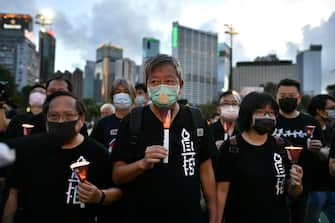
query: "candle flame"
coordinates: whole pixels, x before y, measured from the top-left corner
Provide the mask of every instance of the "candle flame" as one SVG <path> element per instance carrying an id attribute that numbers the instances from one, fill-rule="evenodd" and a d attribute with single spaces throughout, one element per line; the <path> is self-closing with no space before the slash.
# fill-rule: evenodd
<path id="1" fill-rule="evenodd" d="M 163 125 L 164 129 L 168 129 L 170 128 L 171 120 L 171 112 L 169 109 L 164 116 L 163 114 Z"/>

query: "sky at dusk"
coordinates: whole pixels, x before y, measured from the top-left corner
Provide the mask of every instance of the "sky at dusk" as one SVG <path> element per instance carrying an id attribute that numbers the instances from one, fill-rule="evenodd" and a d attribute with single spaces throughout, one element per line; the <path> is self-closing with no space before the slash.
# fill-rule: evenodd
<path id="1" fill-rule="evenodd" d="M 251 1 L 243 0 L 172 0 L 168 1 L 150 0 L 46 0 L 0 0 L 0 12 L 28 13 L 34 16 L 44 9 L 52 11 L 54 18 L 54 23 L 51 27 L 54 31 L 57 39 L 56 48 L 56 70 L 68 70 L 73 71 L 75 67 L 84 68 L 85 60 L 95 60 L 95 50 L 100 43 L 111 43 L 124 48 L 124 56 L 135 60 L 137 64 L 141 63 L 142 52 L 141 51 L 142 37 L 154 37 L 161 40 L 161 52 L 171 54 L 171 38 L 172 22 L 177 21 L 184 26 L 219 33 L 219 42 L 229 42 L 229 37 L 224 33 L 225 29 L 224 24 L 232 24 L 239 34 L 234 39 L 234 62 L 254 60 L 258 56 L 265 56 L 273 52 L 281 59 L 289 59 L 294 61 L 298 50 L 308 49 L 310 44 L 323 44 L 322 54 L 323 86 L 330 84 L 335 82 L 335 0 L 255 0 Z M 34 26 L 36 44 L 38 27 Z"/>

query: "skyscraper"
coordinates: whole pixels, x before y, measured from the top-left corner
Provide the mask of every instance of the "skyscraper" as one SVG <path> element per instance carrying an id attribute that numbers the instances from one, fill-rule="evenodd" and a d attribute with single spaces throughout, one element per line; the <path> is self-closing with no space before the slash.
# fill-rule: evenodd
<path id="1" fill-rule="evenodd" d="M 188 99 L 190 103 L 199 105 L 200 104 L 204 104 L 210 102 L 215 98 L 217 90 L 217 46 L 218 35 L 215 33 L 198 30 L 179 25 L 178 22 L 174 22 L 172 29 L 172 54 L 180 61 L 183 71 L 183 78 L 185 81 L 182 97 Z"/>
<path id="2" fill-rule="evenodd" d="M 54 72 L 55 62 L 55 48 L 56 40 L 54 36 L 54 33 L 50 30 L 46 31 L 39 31 L 39 42 L 40 62 L 40 81 L 42 82 L 46 82 L 51 76 Z"/>
<path id="3" fill-rule="evenodd" d="M 19 89 L 27 85 L 33 85 L 39 78 L 39 55 L 36 50 L 36 47 L 33 41 L 32 32 L 33 27 L 32 18 L 30 15 L 20 14 L 0 14 L 0 64 L 8 68 L 13 76 L 16 84 Z"/>
<path id="4" fill-rule="evenodd" d="M 95 88 L 96 90 L 101 89 L 101 97 L 102 97 L 100 101 L 109 101 L 109 89 L 111 88 L 111 84 L 115 79 L 115 61 L 123 58 L 123 49 L 117 46 L 110 44 L 102 44 L 97 48 L 96 53 L 95 79 L 97 80 L 101 79 L 101 88 Z"/>
<path id="5" fill-rule="evenodd" d="M 86 61 L 86 63 L 84 73 L 84 90 L 83 95 L 84 93 L 84 98 L 94 98 L 94 79 L 95 63 L 96 65 L 95 61 Z"/>
<path id="6" fill-rule="evenodd" d="M 136 63 L 132 60 L 128 58 L 122 58 L 124 59 L 120 59 L 115 62 L 115 79 L 125 79 L 127 80 L 134 85 L 136 80 Z"/>
<path id="7" fill-rule="evenodd" d="M 157 39 L 149 37 L 144 37 L 146 38 L 143 38 L 142 42 L 143 60 L 143 64 L 148 58 L 156 56 L 160 53 L 160 41 Z"/>
<path id="8" fill-rule="evenodd" d="M 225 43 L 220 43 L 218 47 L 218 66 L 217 89 L 217 93 L 219 94 L 224 91 L 228 90 L 229 79 L 228 74 L 229 76 L 229 66 L 230 60 L 229 58 L 230 50 L 229 46 Z"/>
<path id="9" fill-rule="evenodd" d="M 297 58 L 298 72 L 299 78 L 301 82 L 301 89 L 304 94 L 315 95 L 320 94 L 321 92 L 321 82 L 322 78 L 321 65 L 321 56 L 322 46 L 320 45 L 310 45 L 310 47 L 308 50 L 302 51 L 297 54 Z"/>

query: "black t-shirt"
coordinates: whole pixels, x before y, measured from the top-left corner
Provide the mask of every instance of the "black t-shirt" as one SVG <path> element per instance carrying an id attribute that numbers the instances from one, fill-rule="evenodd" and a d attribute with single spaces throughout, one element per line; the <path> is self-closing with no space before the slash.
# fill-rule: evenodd
<path id="1" fill-rule="evenodd" d="M 32 129 L 30 134 L 34 134 L 47 131 L 46 130 L 45 121 L 44 115 L 41 113 L 37 115 L 33 115 L 32 113 L 24 113 L 26 114 L 22 114 L 14 116 L 9 123 L 9 124 L 6 131 L 6 137 L 9 138 L 15 138 L 19 137 L 24 136 L 24 132 L 23 129 L 22 124 L 30 124 L 34 126 Z"/>
<path id="2" fill-rule="evenodd" d="M 35 134 L 43 132 L 46 132 L 46 123 L 45 114 L 41 113 L 37 115 L 33 115 L 32 113 L 24 113 L 26 114 L 22 114 L 14 116 L 9 123 L 9 124 L 6 131 L 5 136 L 7 139 L 20 137 L 25 135 L 24 134 L 22 124 L 30 124 L 34 126 L 31 130 L 30 134 Z M 88 136 L 86 123 L 84 124 L 80 131 L 80 133 L 86 137 L 87 136 Z"/>
<path id="3" fill-rule="evenodd" d="M 225 218 L 227 223 L 261 222 L 282 223 L 289 222 L 288 207 L 286 206 L 287 180 L 289 176 L 289 172 L 290 164 L 285 151 L 282 146 L 277 145 L 273 137 L 269 137 L 263 145 L 257 146 L 252 145 L 246 142 L 240 134 L 236 136 L 237 146 L 231 146 L 228 140 L 220 149 L 220 154 L 218 168 L 216 172 L 217 181 L 223 181 L 230 182 L 230 187 L 226 204 L 225 212 Z"/>
<path id="4" fill-rule="evenodd" d="M 229 138 L 227 133 L 225 131 L 222 125 L 220 120 L 217 121 L 209 126 L 209 128 L 210 132 L 213 137 L 214 141 L 215 142 L 219 140 L 221 140 L 225 141 Z M 237 128 L 235 128 L 232 135 L 234 136 L 235 135 L 239 134 L 239 132 Z"/>
<path id="5" fill-rule="evenodd" d="M 317 139 L 322 140 L 322 131 L 320 126 L 317 120 L 313 117 L 304 113 L 300 113 L 296 118 L 292 118 L 290 119 L 286 118 L 281 115 L 277 116 L 277 125 L 273 135 L 282 137 L 295 146 L 303 146 L 303 150 L 301 153 L 299 163 L 303 167 L 304 171 L 303 182 L 305 191 L 313 190 L 314 191 L 319 191 L 326 190 L 330 187 L 331 183 L 329 173 L 328 161 L 321 160 L 317 154 L 307 149 L 307 135 L 305 129 L 306 125 L 311 125 L 316 126 L 313 135 L 313 139 Z"/>
<path id="6" fill-rule="evenodd" d="M 85 208 L 81 208 L 77 191 L 77 186 L 79 181 L 74 172 L 71 170 L 70 165 L 75 162 L 81 157 L 90 162 L 87 175 L 87 180 L 91 182 L 101 189 L 112 187 L 111 176 L 111 166 L 108 153 L 102 145 L 98 144 L 87 136 L 82 143 L 76 147 L 71 149 L 42 148 L 31 150 L 32 154 L 28 154 L 30 149 L 19 150 L 22 151 L 17 154 L 17 159 L 8 181 L 9 186 L 19 190 L 19 205 L 20 209 L 19 216 L 26 222 L 72 222 L 88 223 L 94 222 L 94 218 L 98 215 L 100 210 L 98 205 L 85 205 Z"/>
<path id="7" fill-rule="evenodd" d="M 96 140 L 104 145 L 108 150 L 111 154 L 113 148 L 120 125 L 121 119 L 117 118 L 115 114 L 114 114 L 103 118 L 97 122 L 97 123 L 92 132 L 90 136 Z"/>
<path id="8" fill-rule="evenodd" d="M 205 128 L 202 134 L 197 137 L 197 132 L 194 127 L 191 112 L 181 105 L 180 109 L 172 123 L 169 131 L 169 159 L 168 164 L 159 163 L 139 176 L 132 182 L 124 185 L 127 204 L 126 217 L 127 222 L 190 222 L 194 223 L 201 222 L 200 193 L 200 185 L 199 170 L 201 163 L 207 160 L 211 157 L 211 153 L 215 148 L 208 134 L 208 130 L 204 120 L 203 120 Z M 141 132 L 135 145 L 130 145 L 129 116 L 124 119 L 121 124 L 115 146 L 111 155 L 113 161 L 123 161 L 129 164 L 139 160 L 144 157 L 146 147 L 153 145 L 163 145 L 163 126 L 161 122 L 153 113 L 149 107 L 143 107 Z"/>

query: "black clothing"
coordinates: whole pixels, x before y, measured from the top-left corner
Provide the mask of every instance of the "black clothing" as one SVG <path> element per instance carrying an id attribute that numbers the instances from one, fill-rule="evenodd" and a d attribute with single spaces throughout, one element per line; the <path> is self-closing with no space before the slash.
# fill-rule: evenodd
<path id="1" fill-rule="evenodd" d="M 99 205 L 87 205 L 81 209 L 77 192 L 77 187 L 79 180 L 75 173 L 70 169 L 70 165 L 75 162 L 81 157 L 90 162 L 87 175 L 87 180 L 93 183 L 99 188 L 107 188 L 112 186 L 111 177 L 107 172 L 111 172 L 111 166 L 108 153 L 102 146 L 89 138 L 85 138 L 81 144 L 71 149 L 62 149 L 59 147 L 51 145 L 52 149 L 39 147 L 32 150 L 28 148 L 19 150 L 17 154 L 17 159 L 13 167 L 12 172 L 8 180 L 9 187 L 18 189 L 19 193 L 19 208 L 17 219 L 21 219 L 27 222 L 73 222 L 88 223 L 95 222 L 95 217 L 99 214 Z"/>
<path id="2" fill-rule="evenodd" d="M 220 148 L 220 154 L 218 166 L 216 173 L 217 177 L 217 181 L 225 181 L 230 182 L 230 186 L 224 214 L 226 223 L 260 222 L 283 223 L 289 223 L 289 215 L 288 208 L 286 204 L 287 186 L 287 180 L 289 177 L 290 164 L 283 146 L 278 146 L 273 137 L 269 136 L 268 140 L 262 145 L 258 146 L 252 145 L 245 141 L 240 134 L 236 136 L 237 144 L 237 148 L 230 147 L 229 141 Z"/>
<path id="3" fill-rule="evenodd" d="M 111 153 L 117 136 L 118 130 L 120 126 L 121 119 L 117 118 L 115 114 L 113 114 L 105 117 L 99 120 L 95 126 L 90 136 L 94 139 L 103 144 L 108 150 Z"/>
<path id="4" fill-rule="evenodd" d="M 201 163 L 209 159 L 211 156 L 212 151 L 216 150 L 210 139 L 205 121 L 203 121 L 206 127 L 201 134 L 196 134 L 202 132 L 195 130 L 191 113 L 184 107 L 180 105 L 180 109 L 172 123 L 169 132 L 169 158 L 167 164 L 161 163 L 155 165 L 152 169 L 148 170 L 139 176 L 133 181 L 124 185 L 127 207 L 126 214 L 126 222 L 159 222 L 163 223 L 172 222 L 189 222 L 196 223 L 201 222 L 200 193 L 200 185 L 199 170 Z M 135 146 L 129 143 L 130 134 L 129 129 L 129 115 L 122 120 L 115 145 L 111 156 L 113 161 L 123 161 L 129 164 L 139 160 L 143 158 L 147 146 L 156 145 L 163 145 L 163 126 L 160 120 L 154 115 L 149 106 L 143 108 L 142 125 L 141 132 Z"/>

